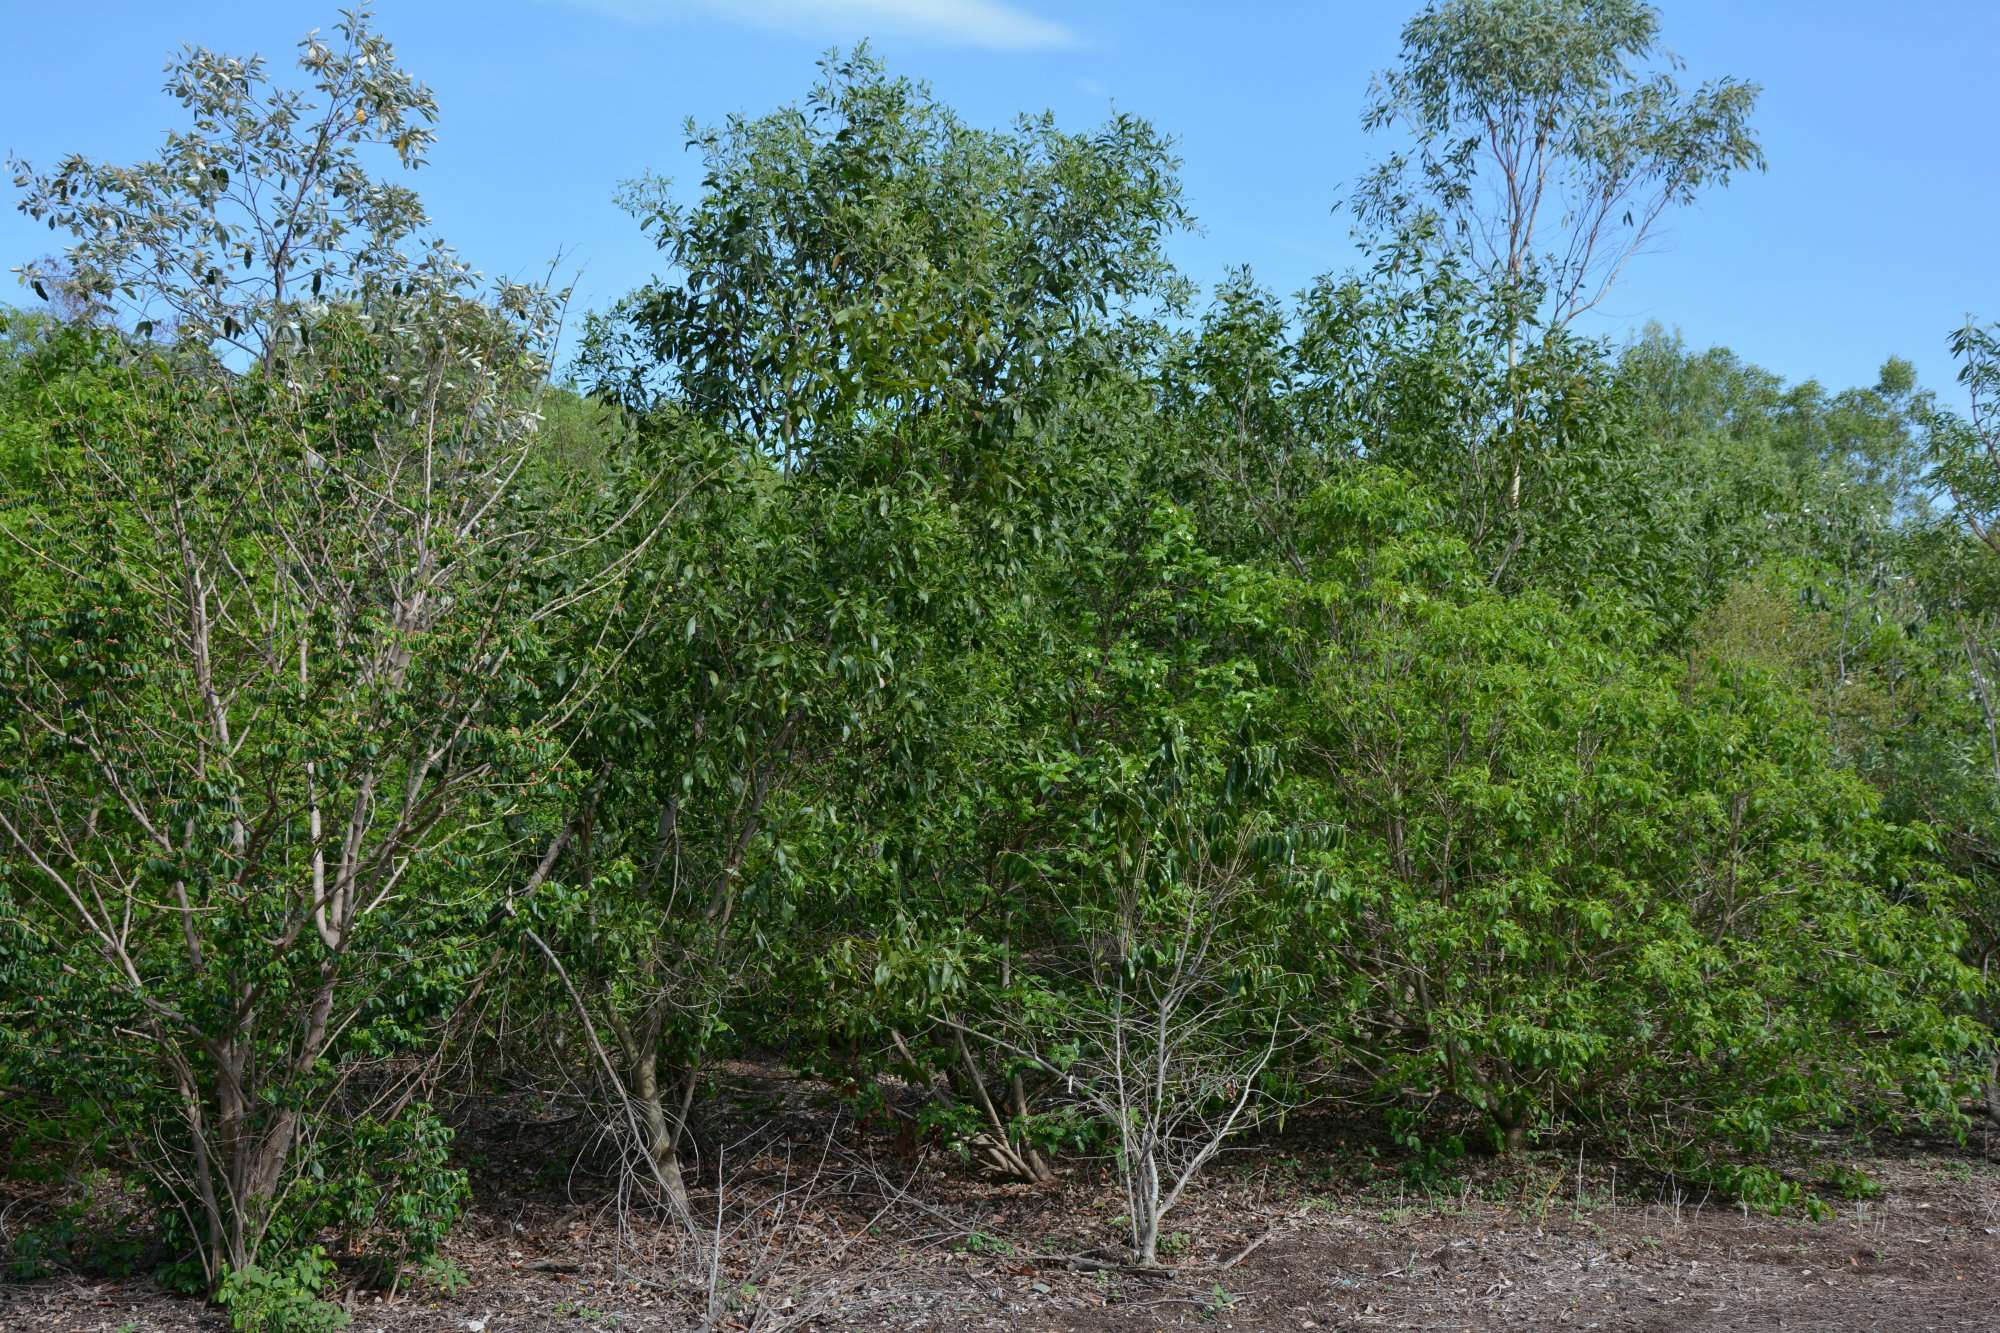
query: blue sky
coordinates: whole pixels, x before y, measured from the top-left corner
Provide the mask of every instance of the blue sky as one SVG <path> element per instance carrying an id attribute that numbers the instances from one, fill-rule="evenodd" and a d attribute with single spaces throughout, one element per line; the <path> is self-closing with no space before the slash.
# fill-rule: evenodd
<path id="1" fill-rule="evenodd" d="M 442 104 L 441 141 L 416 184 L 443 234 L 489 273 L 537 274 L 558 251 L 580 270 L 580 303 L 600 305 L 651 274 L 655 257 L 634 224 L 610 203 L 616 183 L 651 170 L 692 185 L 697 175 L 682 149 L 682 121 L 766 110 L 802 95 L 819 51 L 868 35 L 894 70 L 925 78 L 972 123 L 1001 124 L 1019 111 L 1050 109 L 1071 129 L 1096 124 L 1112 107 L 1148 116 L 1179 138 L 1189 199 L 1203 227 L 1178 249 L 1184 269 L 1205 282 L 1239 262 L 1285 293 L 1354 260 L 1347 224 L 1330 206 L 1383 147 L 1358 127 L 1370 73 L 1393 62 L 1409 3 L 1060 3 L 1042 0 L 379 0 L 377 21 Z M 1680 328 L 1695 345 L 1722 344 L 1793 379 L 1815 376 L 1831 387 L 1870 382 L 1886 354 L 1912 357 L 1927 384 L 1949 388 L 1945 334 L 1969 313 L 2000 320 L 2000 160 L 1992 150 L 1991 82 L 2000 41 L 2000 5 L 1987 0 L 1785 3 L 1663 0 L 1665 43 L 1687 60 L 1689 79 L 1732 73 L 1765 85 L 1757 120 L 1771 167 L 1674 216 L 1654 251 L 1637 262 L 1590 328 L 1620 338 L 1652 319 Z M 280 0 L 163 4 L 155 0 L 68 0 L 10 6 L 11 53 L 0 64 L 0 149 L 41 164 L 69 150 L 121 161 L 147 155 L 176 117 L 157 76 L 168 52 L 183 40 L 267 59 L 283 75 L 301 33 L 334 22 L 333 3 Z M 53 250 L 57 238 L 9 210 L 0 215 L 0 269 Z"/>

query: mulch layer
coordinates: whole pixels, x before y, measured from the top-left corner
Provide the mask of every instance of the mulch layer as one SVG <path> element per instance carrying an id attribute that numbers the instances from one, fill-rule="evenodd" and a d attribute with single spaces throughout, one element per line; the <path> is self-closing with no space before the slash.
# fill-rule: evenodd
<path id="1" fill-rule="evenodd" d="M 2000 1330 L 2000 1144 L 1888 1144 L 1840 1161 L 1868 1172 L 1882 1191 L 1874 1198 L 1834 1202 L 1832 1218 L 1769 1217 L 1557 1149 L 1462 1163 L 1462 1174 L 1414 1190 L 1408 1165 L 1378 1145 L 1308 1128 L 1222 1159 L 1170 1217 L 1160 1270 L 1139 1272 L 1116 1262 L 1122 1199 L 1105 1171 L 1075 1166 L 1048 1190 L 994 1182 L 945 1153 L 896 1156 L 888 1133 L 828 1121 L 814 1094 L 759 1068 L 737 1068 L 735 1113 L 769 1130 L 723 1157 L 732 1203 L 718 1220 L 698 1193 L 695 1207 L 727 1240 L 721 1288 L 737 1295 L 719 1327 L 869 1333 L 922 1330 L 1123 1333 L 1173 1329 L 1298 1330 Z M 460 1134 L 479 1203 L 450 1239 L 445 1256 L 463 1278 L 448 1297 L 429 1284 L 391 1295 L 350 1286 L 353 1333 L 580 1333 L 584 1330 L 683 1330 L 695 1326 L 672 1262 L 679 1236 L 637 1208 L 620 1211 L 610 1181 L 589 1169 L 591 1136 L 575 1115 L 526 1115 L 509 1105 Z M 0 1285 L 0 1329 L 80 1333 L 227 1330 L 223 1314 L 137 1276 L 113 1280 L 68 1273 Z M 0 1183 L 0 1225 L 20 1227 L 38 1203 Z"/>

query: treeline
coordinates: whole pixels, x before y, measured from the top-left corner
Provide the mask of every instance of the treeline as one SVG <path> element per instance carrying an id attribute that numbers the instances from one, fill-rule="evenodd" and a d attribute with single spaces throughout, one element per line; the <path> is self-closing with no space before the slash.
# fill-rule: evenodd
<path id="1" fill-rule="evenodd" d="M 1217 1151 L 1283 1116 L 1324 1110 L 1385 1126 L 1420 1162 L 1571 1137 L 1769 1208 L 1819 1207 L 1804 1149 L 1886 1128 L 1959 1132 L 1990 1103 L 2000 749 L 1992 695 L 2000 630 L 1995 341 L 1975 327 L 1956 343 L 1973 411 L 1955 415 L 1893 360 L 1875 386 L 1832 395 L 1654 331 L 1621 349 L 1575 328 L 1670 209 L 1760 163 L 1745 83 L 1682 88 L 1663 72 L 1654 11 L 1629 1 L 1442 0 L 1413 19 L 1371 116 L 1390 151 L 1353 203 L 1368 262 L 1283 301 L 1242 273 L 1202 295 L 1166 258 L 1187 216 L 1170 140 L 1131 116 L 1076 134 L 1043 117 L 984 132 L 863 54 L 829 58 L 803 104 L 696 134 L 705 174 L 687 197 L 641 182 L 626 201 L 661 249 L 662 276 L 586 322 L 569 379 L 550 380 L 562 294 L 483 282 L 430 236 L 415 196 L 373 172 L 423 162 L 437 108 L 362 16 L 300 48 L 307 93 L 274 89 L 260 65 L 191 49 L 168 73 L 189 122 L 151 163 L 17 165 L 23 208 L 71 240 L 24 280 L 57 311 L 9 313 L 0 347 L 0 1079 L 10 1164 L 91 1160 L 145 1186 L 170 1280 L 249 1309 L 279 1270 L 310 1291 L 335 1237 L 395 1275 L 429 1259 L 467 1201 L 438 1087 L 581 1086 L 656 1205 L 683 1214 L 704 1176 L 704 1102 L 719 1060 L 774 1051 L 985 1168 L 1035 1182 L 1101 1160 L 1125 1183 L 1134 1261 L 1155 1263 L 1163 1217 Z"/>

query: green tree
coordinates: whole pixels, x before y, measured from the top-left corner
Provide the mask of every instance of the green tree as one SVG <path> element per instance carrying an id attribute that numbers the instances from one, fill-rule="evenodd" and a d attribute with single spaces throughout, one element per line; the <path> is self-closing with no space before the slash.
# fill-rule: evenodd
<path id="1" fill-rule="evenodd" d="M 75 1020 L 47 1036 L 36 1071 L 80 1105 L 97 1105 L 119 1152 L 146 1171 L 175 1233 L 193 1249 L 209 1289 L 255 1262 L 265 1243 L 304 1244 L 324 1213 L 300 1175 L 335 1165 L 344 1140 L 366 1157 L 370 1102 L 349 1102 L 360 1084 L 394 1110 L 414 1094 L 390 1057 L 432 1053 L 437 1025 L 470 979 L 468 944 L 486 915 L 507 812 L 563 772 L 549 721 L 586 703 L 579 690 L 542 691 L 543 624 L 556 600 L 522 595 L 553 546 L 593 543 L 519 507 L 515 483 L 535 449 L 552 300 L 526 288 L 483 295 L 464 266 L 436 244 L 405 254 L 421 218 L 411 195 L 357 175 L 356 142 L 384 135 L 411 161 L 430 101 L 358 15 L 337 50 L 309 36 L 300 53 L 321 100 L 266 87 L 259 66 L 194 49 L 170 66 L 169 82 L 194 123 L 155 163 L 108 169 L 70 158 L 51 176 L 31 176 L 24 208 L 73 232 L 72 267 L 94 291 L 131 302 L 139 337 L 70 329 L 11 376 L 6 547 L 0 658 L 10 744 L 0 777 L 0 877 L 9 918 L 60 961 Z M 457 1207 L 447 1174 L 433 1174 L 441 1216 Z M 145 322 L 172 319 L 172 341 L 144 342 Z"/>
<path id="2" fill-rule="evenodd" d="M 426 221 L 414 191 L 370 172 L 370 156 L 388 156 L 404 169 L 420 167 L 433 138 L 436 105 L 429 89 L 409 75 L 363 9 L 344 14 L 331 43 L 311 33 L 299 45 L 298 65 L 309 77 L 313 93 L 269 87 L 262 57 L 238 58 L 188 46 L 168 66 L 165 90 L 188 113 L 189 126 L 168 136 L 160 157 L 130 166 L 103 165 L 73 154 L 46 172 L 12 159 L 23 212 L 75 238 L 60 264 L 37 263 L 19 270 L 22 281 L 47 301 L 68 292 L 111 310 L 142 336 L 158 332 L 206 349 L 252 357 L 269 367 L 282 350 L 303 344 L 311 306 L 321 301 L 378 296 L 420 272 L 430 284 L 464 274 L 450 253 L 434 245 L 409 253 Z"/>
<path id="3" fill-rule="evenodd" d="M 1481 1110 L 1503 1148 L 1558 1120 L 1582 1120 L 1632 1152 L 1680 1169 L 1709 1169 L 1725 1149 L 1760 1155 L 1787 1137 L 1910 1109 L 1946 1123 L 1977 1028 L 1967 1016 L 1980 980 L 1957 959 L 1952 880 L 1933 861 L 1926 831 L 1880 820 L 1874 794 L 1832 759 L 1822 724 L 1794 689 L 1732 661 L 1704 674 L 1647 652 L 1625 609 L 1564 610 L 1539 594 L 1492 595 L 1456 540 L 1425 530 L 1426 500 L 1381 475 L 1326 494 L 1317 517 L 1321 566 L 1341 626 L 1301 707 L 1301 747 L 1343 832 L 1324 867 L 1346 919 L 1328 986 L 1364 977 L 1374 992 L 1358 1018 L 1354 1051 L 1387 1087 L 1420 1103 L 1443 1091 Z"/>
<path id="4" fill-rule="evenodd" d="M 1563 436 L 1536 427 L 1538 399 L 1568 382 L 1569 376 L 1533 364 L 1552 355 L 1578 316 L 1599 305 L 1666 213 L 1764 160 L 1748 121 L 1758 89 L 1727 77 L 1684 91 L 1672 74 L 1678 62 L 1660 50 L 1658 11 L 1638 0 L 1441 0 L 1404 26 L 1402 64 L 1378 78 L 1365 125 L 1401 131 L 1410 141 L 1365 180 L 1355 202 L 1361 222 L 1391 243 L 1392 262 L 1424 271 L 1440 252 L 1466 255 L 1481 284 L 1473 323 L 1505 368 L 1467 443 L 1470 461 L 1495 475 L 1481 496 L 1510 535 L 1493 559 L 1496 582 L 1527 539 L 1522 487 L 1568 445 Z"/>
<path id="5" fill-rule="evenodd" d="M 590 834 L 590 902 L 558 947 L 579 975 L 589 1022 L 609 1032 L 644 1141 L 639 1147 L 669 1198 L 678 1198 L 684 1123 L 707 1061 L 749 1017 L 805 917 L 828 918 L 815 901 L 856 905 L 837 885 L 890 810 L 910 812 L 943 701 L 926 694 L 933 667 L 976 641 L 989 617 L 1022 597 L 1021 571 L 1061 550 L 1088 514 L 1101 445 L 1086 404 L 1118 376 L 1131 304 L 1171 290 L 1161 242 L 1184 220 L 1167 145 L 1146 123 L 1123 117 L 1093 136 L 1065 134 L 1044 117 L 1003 132 L 977 131 L 863 54 L 829 58 L 805 106 L 692 134 L 707 167 L 699 199 L 677 205 L 656 186 L 635 187 L 629 201 L 674 267 L 592 326 L 581 368 L 600 392 L 617 396 L 661 431 L 710 442 L 717 470 L 690 524 L 653 548 L 640 569 L 669 607 L 625 655 L 623 693 L 644 733 L 595 729 L 580 747 L 613 774 Z M 830 780 L 855 755 L 878 813 L 863 835 L 853 788 Z"/>

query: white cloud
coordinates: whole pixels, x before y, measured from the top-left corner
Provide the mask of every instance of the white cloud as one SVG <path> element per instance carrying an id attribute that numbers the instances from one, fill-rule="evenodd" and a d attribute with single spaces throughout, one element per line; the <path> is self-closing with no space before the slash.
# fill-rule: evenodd
<path id="1" fill-rule="evenodd" d="M 1073 46 L 1077 38 L 1064 25 L 1038 17 L 1002 0 L 576 0 L 591 8 L 636 21 L 657 19 L 693 10 L 820 38 L 850 40 L 867 35 L 906 34 L 960 45 L 1002 49 L 1043 49 Z"/>

